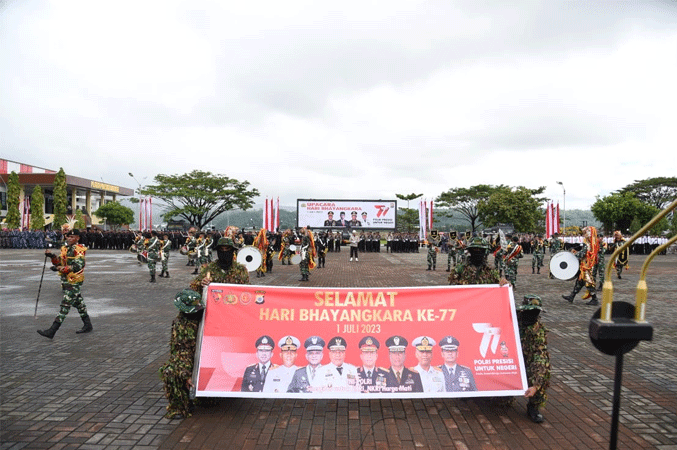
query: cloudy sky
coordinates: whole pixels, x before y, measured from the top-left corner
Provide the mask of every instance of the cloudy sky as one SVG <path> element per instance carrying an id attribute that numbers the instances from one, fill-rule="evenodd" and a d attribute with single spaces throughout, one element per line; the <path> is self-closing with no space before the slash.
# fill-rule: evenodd
<path id="1" fill-rule="evenodd" d="M 198 168 L 249 182 L 265 197 L 279 197 L 282 205 L 296 205 L 296 198 L 389 199 L 414 192 L 431 200 L 449 188 L 488 184 L 546 188 L 545 195 L 561 203 L 566 188 L 566 209 L 586 209 L 600 196 L 647 177 L 677 176 L 675 145 L 677 114 L 677 1 L 542 2 L 406 1 L 281 2 L 189 1 L 68 1 L 0 0 L 0 157 L 57 170 L 61 166 L 69 174 L 133 188 L 139 185 L 128 173 L 145 185 L 158 174 L 182 174 Z"/>

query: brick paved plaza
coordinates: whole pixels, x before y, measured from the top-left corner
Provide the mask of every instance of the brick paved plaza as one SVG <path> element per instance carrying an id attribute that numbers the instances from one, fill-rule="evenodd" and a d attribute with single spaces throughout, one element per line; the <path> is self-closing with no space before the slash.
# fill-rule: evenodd
<path id="1" fill-rule="evenodd" d="M 73 309 L 52 341 L 35 332 L 49 326 L 57 313 L 61 290 L 55 273 L 45 270 L 37 319 L 32 318 L 45 258 L 41 250 L 1 250 L 0 259 L 0 449 L 351 449 L 447 448 L 458 449 L 608 449 L 615 359 L 596 350 L 588 338 L 588 325 L 595 308 L 584 305 L 579 296 L 572 306 L 560 296 L 570 292 L 573 282 L 547 279 L 547 272 L 532 276 L 530 254 L 521 261 L 515 298 L 530 293 L 543 297 L 553 370 L 549 403 L 543 411 L 546 421 L 540 425 L 530 422 L 525 413 L 525 399 L 521 398 L 514 407 L 497 407 L 484 399 L 456 400 L 295 400 L 219 399 L 213 408 L 198 407 L 191 418 L 173 422 L 163 418 L 166 403 L 157 371 L 167 358 L 170 325 L 177 312 L 172 303 L 173 295 L 187 286 L 192 277 L 183 257 L 174 252 L 170 263 L 171 277 L 150 285 L 146 267 L 139 267 L 130 252 L 88 251 L 84 296 L 95 329 L 91 334 L 74 334 L 83 324 Z M 674 290 L 677 271 L 677 255 L 658 256 L 650 266 L 647 282 L 649 289 L 647 317 L 654 328 L 654 338 L 625 355 L 618 448 L 677 449 L 677 301 Z M 363 253 L 358 262 L 348 263 L 348 251 L 328 254 L 326 268 L 313 270 L 306 286 L 338 287 L 425 286 L 446 284 L 446 254 L 437 271 L 426 271 L 425 252 L 405 254 Z M 633 302 L 643 256 L 633 256 L 622 280 L 614 279 L 614 300 Z M 300 286 L 298 266 L 275 265 L 273 273 L 251 282 L 279 286 Z"/>

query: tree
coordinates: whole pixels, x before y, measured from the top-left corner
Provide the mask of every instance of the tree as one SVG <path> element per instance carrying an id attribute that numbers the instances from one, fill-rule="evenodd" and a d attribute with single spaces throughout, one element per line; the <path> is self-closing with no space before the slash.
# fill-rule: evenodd
<path id="1" fill-rule="evenodd" d="M 543 217 L 543 212 L 540 205 L 547 199 L 536 197 L 545 191 L 545 186 L 537 189 L 531 189 L 521 186 L 514 188 L 500 186 L 486 199 L 480 200 L 477 206 L 479 218 L 485 227 L 491 227 L 501 223 L 512 223 L 515 229 L 522 232 L 536 232 L 538 223 Z"/>
<path id="2" fill-rule="evenodd" d="M 176 216 L 184 217 L 191 225 L 201 228 L 226 211 L 236 208 L 247 210 L 253 205 L 253 199 L 259 195 L 258 189 L 252 189 L 248 190 L 249 182 L 236 180 L 223 175 L 214 175 L 209 172 L 195 170 L 190 173 L 182 175 L 157 175 L 154 179 L 156 184 L 144 187 L 138 191 L 143 195 L 149 195 L 163 200 L 168 206 L 163 217 L 168 220 Z"/>
<path id="3" fill-rule="evenodd" d="M 407 195 L 399 194 L 395 194 L 398 199 L 407 201 L 407 210 L 409 207 L 409 201 L 412 200 L 416 199 L 422 196 L 424 194 L 418 194 L 412 193 Z"/>
<path id="4" fill-rule="evenodd" d="M 625 233 L 629 232 L 633 219 L 637 219 L 642 225 L 648 222 L 658 211 L 656 207 L 642 202 L 636 198 L 634 193 L 630 192 L 621 193 L 616 192 L 602 198 L 597 195 L 595 203 L 591 206 L 591 210 L 596 218 L 602 223 L 607 233 L 617 229 Z"/>
<path id="5" fill-rule="evenodd" d="M 636 198 L 642 202 L 654 206 L 660 210 L 664 209 L 668 204 L 677 199 L 677 177 L 657 177 L 644 180 L 636 181 L 621 189 L 618 193 L 634 193 Z"/>
<path id="6" fill-rule="evenodd" d="M 53 194 L 54 198 L 54 210 L 53 229 L 59 229 L 67 220 L 66 214 L 67 210 L 67 193 L 66 176 L 63 168 L 60 168 L 55 177 L 54 182 Z"/>
<path id="7" fill-rule="evenodd" d="M 478 209 L 478 204 L 481 200 L 489 198 L 492 193 L 499 189 L 504 189 L 508 187 L 502 185 L 498 186 L 484 185 L 478 185 L 468 188 L 454 188 L 439 195 L 435 201 L 441 207 L 453 208 L 459 212 L 467 219 L 471 226 L 473 232 L 475 232 L 478 225 L 479 214 Z"/>
<path id="8" fill-rule="evenodd" d="M 45 227 L 44 206 L 45 201 L 44 196 L 41 186 L 37 185 L 34 189 L 31 196 L 30 209 L 31 216 L 30 225 L 31 230 L 41 230 Z"/>
<path id="9" fill-rule="evenodd" d="M 10 229 L 16 229 L 20 227 L 21 218 L 19 209 L 20 199 L 20 192 L 19 179 L 17 173 L 13 171 L 10 174 L 8 181 L 7 204 L 7 210 L 6 223 Z"/>
<path id="10" fill-rule="evenodd" d="M 106 220 L 106 223 L 116 229 L 123 224 L 131 224 L 134 220 L 134 213 L 132 209 L 121 204 L 116 201 L 111 201 L 99 207 L 93 214 L 98 217 Z"/>
<path id="11" fill-rule="evenodd" d="M 85 229 L 86 227 L 86 222 L 82 210 L 78 209 L 77 209 L 74 215 L 75 223 L 74 228 L 77 229 Z"/>
<path id="12" fill-rule="evenodd" d="M 403 208 L 398 208 L 400 212 L 398 213 L 397 220 L 397 229 L 402 232 L 410 233 L 414 231 L 419 229 L 419 217 L 417 209 Z"/>

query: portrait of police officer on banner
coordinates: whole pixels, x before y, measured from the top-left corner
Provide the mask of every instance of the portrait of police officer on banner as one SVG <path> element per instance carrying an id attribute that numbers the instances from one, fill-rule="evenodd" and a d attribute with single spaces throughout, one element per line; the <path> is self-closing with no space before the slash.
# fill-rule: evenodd
<path id="1" fill-rule="evenodd" d="M 389 348 L 389 356 L 391 364 L 386 380 L 387 392 L 400 393 L 423 392 L 423 387 L 419 374 L 405 367 L 405 352 L 408 342 L 403 336 L 392 336 L 386 340 L 385 346 Z"/>
<path id="2" fill-rule="evenodd" d="M 324 353 L 325 342 L 320 336 L 311 336 L 303 343 L 306 351 L 305 355 L 309 364 L 296 370 L 288 387 L 287 392 L 292 393 L 307 393 L 312 392 L 318 389 L 320 385 L 318 373 L 322 366 L 322 361 Z"/>
<path id="3" fill-rule="evenodd" d="M 326 345 L 329 351 L 330 363 L 322 367 L 318 373 L 320 379 L 320 383 L 323 391 L 340 392 L 355 392 L 359 390 L 357 378 L 357 370 L 355 366 L 344 362 L 347 345 L 345 338 L 337 336 L 330 339 Z"/>
<path id="4" fill-rule="evenodd" d="M 247 367 L 244 372 L 241 389 L 242 392 L 262 392 L 263 388 L 268 372 L 273 368 L 277 367 L 270 362 L 275 344 L 271 337 L 265 335 L 258 338 L 255 344 L 257 350 L 256 354 L 258 362 Z"/>
<path id="5" fill-rule="evenodd" d="M 295 364 L 297 356 L 297 351 L 300 346 L 300 342 L 298 338 L 289 335 L 282 338 L 278 341 L 278 346 L 280 350 L 280 357 L 282 361 L 282 365 L 277 366 L 269 371 L 264 384 L 263 392 L 287 392 L 289 386 L 292 380 L 294 373 L 299 369 Z"/>
<path id="6" fill-rule="evenodd" d="M 433 352 L 433 349 L 436 344 L 435 340 L 428 336 L 420 336 L 413 340 L 412 345 L 416 350 L 415 354 L 419 364 L 411 370 L 419 374 L 423 387 L 424 392 L 445 392 L 445 381 L 442 369 L 431 365 Z"/>
<path id="7" fill-rule="evenodd" d="M 361 366 L 357 368 L 361 392 L 365 393 L 382 392 L 386 385 L 387 370 L 376 366 L 380 344 L 378 340 L 372 336 L 365 336 L 359 341 L 360 358 L 362 362 Z"/>
<path id="8" fill-rule="evenodd" d="M 450 392 L 477 391 L 477 389 L 471 369 L 465 366 L 457 364 L 458 352 L 460 344 L 458 340 L 452 336 L 446 336 L 439 343 L 444 364 L 439 367 L 443 371 L 445 382 L 445 391 Z"/>

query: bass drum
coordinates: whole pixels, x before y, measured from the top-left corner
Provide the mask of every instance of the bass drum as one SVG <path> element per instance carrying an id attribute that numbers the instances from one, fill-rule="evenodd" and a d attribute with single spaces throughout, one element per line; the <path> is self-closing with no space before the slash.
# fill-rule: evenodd
<path id="1" fill-rule="evenodd" d="M 297 254 L 296 254 L 291 257 L 290 262 L 295 265 L 299 265 L 302 260 L 302 259 L 301 255 Z"/>
<path id="2" fill-rule="evenodd" d="M 180 254 L 183 255 L 187 255 L 189 252 L 188 247 L 185 245 L 180 248 Z"/>
<path id="3" fill-rule="evenodd" d="M 255 247 L 247 246 L 237 251 L 236 261 L 241 264 L 245 266 L 250 273 L 257 270 L 261 265 L 263 259 L 261 254 L 259 250 Z"/>
<path id="4" fill-rule="evenodd" d="M 143 263 L 147 263 L 148 261 L 148 252 L 144 250 L 144 251 L 138 254 L 137 257 L 138 260 Z"/>
<path id="5" fill-rule="evenodd" d="M 549 265 L 550 271 L 555 278 L 562 280 L 572 280 L 578 275 L 580 267 L 579 261 L 573 253 L 566 251 L 561 251 L 552 256 Z"/>
<path id="6" fill-rule="evenodd" d="M 136 244 L 132 244 L 129 249 L 130 254 L 131 253 L 135 253 L 133 254 L 137 253 L 137 246 Z"/>

